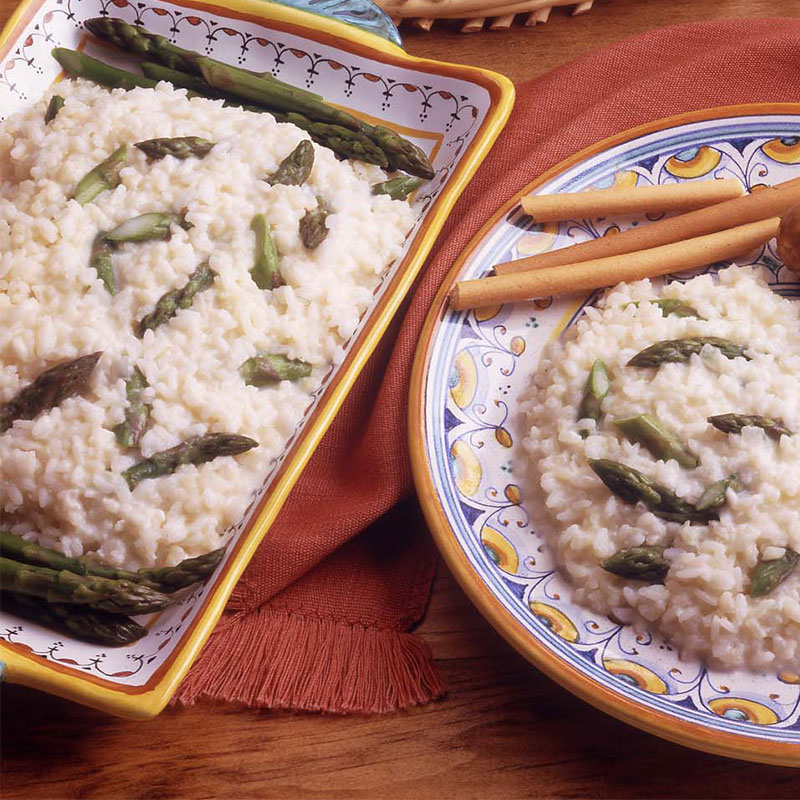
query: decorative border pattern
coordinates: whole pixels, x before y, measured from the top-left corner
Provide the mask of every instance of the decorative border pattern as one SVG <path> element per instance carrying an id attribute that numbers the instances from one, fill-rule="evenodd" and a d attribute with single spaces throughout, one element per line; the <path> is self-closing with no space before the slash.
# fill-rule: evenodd
<path id="1" fill-rule="evenodd" d="M 440 508 L 459 547 L 479 580 L 523 630 L 545 647 L 552 657 L 634 704 L 663 712 L 676 720 L 710 731 L 724 731 L 746 738 L 800 744 L 800 675 L 786 672 L 777 675 L 711 671 L 699 662 L 682 662 L 666 642 L 656 636 L 640 635 L 572 603 L 570 587 L 555 569 L 537 523 L 538 510 L 525 503 L 522 472 L 524 456 L 516 447 L 523 434 L 522 421 L 514 411 L 514 400 L 527 388 L 541 347 L 575 321 L 596 293 L 578 303 L 562 298 L 462 312 L 447 311 L 430 339 L 423 404 L 426 457 Z M 639 137 L 585 159 L 538 188 L 542 193 L 734 175 L 751 188 L 800 176 L 800 139 L 796 134 L 800 117 L 785 115 L 747 117 L 694 123 Z M 557 225 L 537 225 L 516 205 L 489 230 L 461 266 L 458 279 L 479 277 L 493 264 L 636 226 L 642 219 L 571 220 Z M 791 297 L 800 295 L 800 285 L 767 245 L 746 261 L 761 264 L 778 292 Z"/>

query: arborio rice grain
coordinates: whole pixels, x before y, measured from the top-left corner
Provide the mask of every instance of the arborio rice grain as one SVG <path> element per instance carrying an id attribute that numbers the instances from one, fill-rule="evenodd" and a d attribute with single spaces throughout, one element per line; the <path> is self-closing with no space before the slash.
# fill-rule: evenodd
<path id="1" fill-rule="evenodd" d="M 771 291 L 753 268 L 732 267 L 720 272 L 717 280 L 708 275 L 670 284 L 658 295 L 648 280 L 615 287 L 542 357 L 524 408 L 531 429 L 524 444 L 553 524 L 551 542 L 558 562 L 573 584 L 577 602 L 640 628 L 658 631 L 686 657 L 702 656 L 714 667 L 796 668 L 800 660 L 800 567 L 766 597 L 755 599 L 749 596 L 751 576 L 759 558 L 776 558 L 788 547 L 800 553 L 800 305 Z M 729 492 L 719 520 L 704 526 L 666 522 L 639 505 L 627 505 L 609 491 L 588 466 L 587 459 L 611 459 L 633 467 L 690 501 L 696 501 L 706 486 L 737 472 L 745 488 Z M 675 460 L 657 461 L 646 449 L 623 438 L 610 420 L 641 413 L 653 414 L 679 435 L 702 462 L 696 470 L 683 469 Z M 750 360 L 725 358 L 717 349 L 706 347 L 686 363 L 669 363 L 656 368 L 625 367 L 631 356 L 657 341 L 694 336 L 724 337 L 746 346 Z M 663 586 L 611 576 L 599 564 L 619 550 L 641 544 L 666 546 L 671 565 Z M 599 357 L 611 372 L 611 391 L 602 403 L 603 419 L 582 439 L 576 416 L 589 370 Z M 746 427 L 740 435 L 725 435 L 708 424 L 707 417 L 730 412 L 778 417 L 797 435 L 773 440 L 757 427 Z M 625 304 L 658 296 L 678 298 L 694 307 L 705 320 L 663 315 L 658 307 L 646 302 L 634 306 Z"/>
<path id="2" fill-rule="evenodd" d="M 92 552 L 109 563 L 130 568 L 171 563 L 218 547 L 226 528 L 235 523 L 297 425 L 324 375 L 338 362 L 385 268 L 398 256 L 415 216 L 408 203 L 370 194 L 370 185 L 387 178 L 380 168 L 337 160 L 330 150 L 315 146 L 315 165 L 306 186 L 271 186 L 263 180 L 306 135 L 293 125 L 275 123 L 271 116 L 231 108 L 166 87 L 111 92 L 82 81 L 57 84 L 67 102 L 52 123 L 43 124 L 48 97 L 0 126 L 0 403 L 6 402 L 50 365 L 98 350 L 104 351 L 87 392 L 30 421 L 19 421 L 0 437 L 0 514 L 2 525 L 73 556 Z M 148 380 L 153 424 L 140 443 L 145 457 L 192 436 L 218 431 L 243 434 L 259 441 L 259 447 L 235 458 L 224 457 L 200 466 L 184 466 L 171 476 L 144 481 L 131 492 L 119 474 L 142 456 L 119 447 L 112 431 L 126 409 L 125 380 L 137 364 Z M 82 176 L 120 146 L 153 137 L 200 136 L 218 143 L 204 159 L 149 161 L 134 147 L 120 186 L 82 207 L 68 198 Z M 121 291 L 112 298 L 88 263 L 93 237 L 140 213 L 185 209 L 192 229 L 175 231 L 170 241 L 123 245 L 113 256 Z M 165 292 L 182 284 L 206 257 L 218 276 L 213 286 L 166 324 L 138 340 L 132 327 Z M 312 377 L 260 389 L 245 385 L 237 371 L 240 364 L 260 351 L 278 352 L 313 364 Z M 256 213 L 267 215 L 287 285 L 271 292 L 260 291 L 250 277 L 256 241 L 249 224 Z M 333 213 L 327 218 L 328 236 L 316 250 L 308 251 L 298 239 L 298 221 L 316 202 L 319 194 Z"/>

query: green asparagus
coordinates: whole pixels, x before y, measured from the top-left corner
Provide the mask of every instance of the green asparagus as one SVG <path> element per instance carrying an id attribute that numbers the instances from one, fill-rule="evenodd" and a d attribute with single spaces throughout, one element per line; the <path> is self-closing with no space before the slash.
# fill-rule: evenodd
<path id="1" fill-rule="evenodd" d="M 606 366 L 602 360 L 596 359 L 593 363 L 589 374 L 584 392 L 578 411 L 578 419 L 591 419 L 597 422 L 601 416 L 601 403 L 610 390 L 610 378 Z"/>
<path id="2" fill-rule="evenodd" d="M 270 290 L 286 284 L 279 270 L 279 256 L 272 237 L 269 224 L 263 214 L 256 214 L 251 221 L 251 230 L 255 233 L 256 245 L 254 265 L 250 271 L 253 280 L 261 290 Z"/>
<path id="3" fill-rule="evenodd" d="M 78 575 L 66 570 L 57 570 L 19 562 L 0 556 L 0 584 L 5 591 L 38 597 L 53 602 L 84 604 L 98 610 L 114 613 L 134 615 L 152 613 L 163 609 L 172 602 L 171 598 L 146 586 L 124 580 L 116 580 L 88 575 Z"/>
<path id="4" fill-rule="evenodd" d="M 134 367 L 132 375 L 126 382 L 126 395 L 128 402 L 128 406 L 125 412 L 125 419 L 114 428 L 115 437 L 119 445 L 126 448 L 136 447 L 149 426 L 152 406 L 143 400 L 143 392 L 150 386 L 145 377 L 138 367 Z"/>
<path id="5" fill-rule="evenodd" d="M 765 596 L 770 593 L 791 574 L 800 559 L 798 553 L 787 547 L 783 556 L 777 559 L 766 560 L 760 559 L 757 564 L 751 579 L 750 596 L 756 598 Z"/>
<path id="6" fill-rule="evenodd" d="M 663 317 L 672 316 L 683 318 L 691 317 L 692 318 L 703 319 L 695 309 L 681 300 L 674 298 L 661 298 L 657 299 L 652 299 L 647 302 L 658 307 L 661 310 Z M 633 301 L 624 305 L 623 307 L 633 306 L 638 307 L 641 301 Z"/>
<path id="7" fill-rule="evenodd" d="M 56 48 L 51 51 L 53 56 L 67 73 L 75 77 L 83 78 L 113 88 L 121 88 L 128 90 L 138 87 L 149 88 L 154 88 L 158 81 L 112 66 L 88 56 L 84 53 L 64 48 Z"/>
<path id="8" fill-rule="evenodd" d="M 124 167 L 128 157 L 128 145 L 123 145 L 115 151 L 105 160 L 96 166 L 80 180 L 72 197 L 80 204 L 84 205 L 92 201 L 102 192 L 116 188 L 120 182 L 120 171 Z"/>
<path id="9" fill-rule="evenodd" d="M 727 488 L 737 492 L 742 488 L 737 475 L 733 474 L 725 478 L 710 485 L 703 493 L 699 499 L 695 504 L 695 508 L 699 511 L 704 511 L 721 507 L 725 503 Z"/>
<path id="10" fill-rule="evenodd" d="M 149 61 L 144 61 L 139 65 L 142 71 L 147 78 L 157 82 L 164 81 L 170 83 L 177 88 L 184 88 L 188 90 L 190 96 L 198 95 L 212 99 L 225 99 L 229 97 L 223 93 L 213 89 L 207 85 L 201 76 L 185 72 Z"/>
<path id="11" fill-rule="evenodd" d="M 0 434 L 10 428 L 15 420 L 27 420 L 35 418 L 38 414 L 56 407 L 66 399 L 79 393 L 85 388 L 94 369 L 102 354 L 98 352 L 59 364 L 44 371 L 30 384 L 21 390 L 8 402 L 0 406 Z"/>
<path id="12" fill-rule="evenodd" d="M 601 563 L 603 569 L 613 574 L 623 578 L 639 580 L 652 584 L 662 584 L 670 567 L 670 561 L 664 557 L 665 547 L 644 545 L 621 550 Z"/>
<path id="13" fill-rule="evenodd" d="M 394 200 L 406 200 L 411 193 L 417 189 L 425 182 L 421 177 L 400 176 L 389 180 L 372 185 L 372 195 L 378 195 L 385 194 L 390 196 Z"/>
<path id="14" fill-rule="evenodd" d="M 103 283 L 106 289 L 113 297 L 117 292 L 116 278 L 114 273 L 112 255 L 112 246 L 106 241 L 104 232 L 100 232 L 95 237 L 93 241 L 90 258 L 90 265 L 95 271 L 98 277 Z"/>
<path id="15" fill-rule="evenodd" d="M 160 160 L 169 155 L 177 159 L 184 160 L 190 157 L 204 158 L 216 144 L 201 137 L 189 136 L 190 137 L 157 138 L 135 143 L 135 147 L 144 152 L 150 161 Z"/>
<path id="16" fill-rule="evenodd" d="M 157 453 L 125 470 L 122 474 L 131 490 L 143 480 L 169 475 L 175 472 L 179 466 L 186 464 L 200 465 L 221 456 L 234 456 L 258 446 L 256 441 L 243 435 L 224 433 L 211 433 L 203 436 L 193 437 L 170 449 Z"/>
<path id="17" fill-rule="evenodd" d="M 47 107 L 44 119 L 45 124 L 47 124 L 53 120 L 58 114 L 61 109 L 64 105 L 65 101 L 63 97 L 59 95 L 53 95 L 50 100 Z"/>
<path id="18" fill-rule="evenodd" d="M 719 518 L 713 509 L 699 511 L 691 504 L 679 497 L 671 490 L 655 482 L 634 468 L 613 461 L 602 459 L 589 459 L 589 465 L 608 488 L 625 502 L 632 505 L 641 502 L 655 515 L 667 520 L 681 523 L 686 522 L 704 524 Z"/>
<path id="19" fill-rule="evenodd" d="M 189 230 L 192 226 L 186 220 L 184 214 L 179 214 L 163 212 L 149 212 L 126 220 L 104 235 L 104 239 L 114 245 L 129 242 L 166 241 L 171 238 L 173 225 Z"/>
<path id="20" fill-rule="evenodd" d="M 289 359 L 285 355 L 268 353 L 262 353 L 252 358 L 248 359 L 240 366 L 239 371 L 246 384 L 261 387 L 273 384 L 283 380 L 294 381 L 311 375 L 312 369 L 311 365 L 299 359 Z"/>
<path id="21" fill-rule="evenodd" d="M 153 568 L 140 569 L 136 574 L 139 581 L 157 588 L 164 593 L 170 593 L 204 580 L 211 575 L 221 561 L 225 551 L 223 547 L 193 558 L 185 559 L 173 567 Z"/>
<path id="22" fill-rule="evenodd" d="M 278 185 L 299 186 L 306 182 L 311 173 L 314 162 L 314 148 L 310 141 L 304 139 L 294 149 L 279 165 L 276 171 L 264 180 L 272 186 Z"/>
<path id="23" fill-rule="evenodd" d="M 172 290 L 161 297 L 158 301 L 154 311 L 142 318 L 136 327 L 136 333 L 139 338 L 143 337 L 146 331 L 155 329 L 168 321 L 177 314 L 178 310 L 190 308 L 196 294 L 207 289 L 213 284 L 217 274 L 208 266 L 207 262 L 203 262 L 189 277 L 188 281 L 182 288 Z"/>
<path id="24" fill-rule="evenodd" d="M 726 339 L 714 337 L 692 337 L 680 339 L 660 341 L 641 351 L 628 361 L 628 366 L 645 367 L 656 367 L 663 363 L 672 362 L 682 363 L 688 360 L 691 355 L 700 353 L 705 345 L 719 349 L 724 356 L 730 359 L 738 357 L 748 358 L 745 354 L 745 347 Z"/>
<path id="25" fill-rule="evenodd" d="M 63 631 L 77 639 L 106 646 L 122 646 L 130 644 L 140 639 L 147 634 L 147 629 L 126 616 L 95 610 L 82 605 L 46 601 L 36 597 L 2 592 L 2 608 L 46 627 Z"/>
<path id="26" fill-rule="evenodd" d="M 373 126 L 366 123 L 361 123 L 360 129 L 377 145 L 385 152 L 388 162 L 388 169 L 393 170 L 400 170 L 429 181 L 435 176 L 435 172 L 426 154 L 422 149 L 400 136 L 394 131 L 384 126 Z"/>
<path id="27" fill-rule="evenodd" d="M 328 231 L 326 220 L 330 213 L 322 204 L 322 201 L 318 197 L 318 204 L 316 208 L 307 210 L 304 216 L 300 219 L 299 226 L 299 231 L 300 237 L 304 245 L 309 249 L 316 249 L 322 242 L 327 237 Z"/>
<path id="28" fill-rule="evenodd" d="M 631 441 L 643 445 L 656 459 L 667 461 L 674 459 L 683 467 L 693 469 L 699 465 L 699 461 L 678 438 L 675 434 L 656 418 L 648 414 L 642 414 L 630 417 L 615 419 L 613 424 Z"/>
<path id="29" fill-rule="evenodd" d="M 746 415 L 730 413 L 708 417 L 707 421 L 720 431 L 730 434 L 740 434 L 744 427 L 759 427 L 770 437 L 777 440 L 782 436 L 792 436 L 793 432 L 787 428 L 781 420 L 757 415 Z"/>

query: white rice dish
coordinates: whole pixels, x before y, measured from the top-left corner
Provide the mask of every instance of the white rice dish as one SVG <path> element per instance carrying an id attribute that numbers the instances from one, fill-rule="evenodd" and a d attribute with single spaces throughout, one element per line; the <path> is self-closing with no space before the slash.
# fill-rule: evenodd
<path id="1" fill-rule="evenodd" d="M 788 548 L 800 553 L 800 434 L 771 439 L 758 427 L 744 427 L 740 435 L 722 433 L 706 421 L 709 416 L 733 412 L 779 418 L 791 432 L 800 432 L 800 305 L 771 291 L 753 268 L 730 267 L 715 279 L 706 274 L 684 283 L 672 282 L 658 294 L 648 280 L 613 288 L 596 307 L 588 307 L 577 323 L 544 354 L 523 407 L 530 429 L 523 444 L 554 527 L 549 540 L 557 562 L 572 585 L 576 602 L 641 630 L 657 631 L 686 658 L 702 657 L 715 668 L 795 669 L 800 661 L 800 565 L 765 597 L 750 597 L 751 578 L 759 560 L 780 559 Z M 703 524 L 669 522 L 652 514 L 643 503 L 627 504 L 609 490 L 589 467 L 588 459 L 608 459 L 628 465 L 694 504 L 707 486 L 736 473 L 743 489 L 728 492 L 717 521 Z M 695 470 L 682 467 L 675 460 L 659 461 L 643 446 L 626 440 L 612 420 L 648 412 L 674 431 L 701 463 Z M 640 368 L 625 365 L 635 354 L 656 342 L 693 336 L 721 337 L 746 346 L 746 356 L 730 359 L 708 344 L 687 362 Z M 665 547 L 670 566 L 662 585 L 624 578 L 606 572 L 600 564 L 620 550 L 643 545 Z M 599 423 L 576 419 L 590 368 L 596 359 L 604 360 L 612 380 Z M 653 303 L 627 304 L 660 296 L 683 299 L 705 319 L 665 316 Z"/>
<path id="2" fill-rule="evenodd" d="M 378 167 L 338 160 L 332 151 L 316 146 L 312 175 L 303 186 L 270 185 L 264 180 L 307 134 L 291 124 L 277 124 L 271 116 L 232 108 L 167 87 L 110 91 L 83 81 L 66 81 L 54 89 L 67 101 L 52 123 L 43 124 L 48 97 L 0 125 L 0 402 L 6 403 L 48 367 L 97 351 L 104 351 L 87 390 L 31 420 L 18 420 L 0 438 L 0 521 L 3 527 L 73 556 L 89 553 L 107 563 L 127 568 L 171 564 L 218 547 L 282 452 L 326 375 L 341 358 L 388 265 L 399 255 L 416 216 L 407 202 L 371 195 L 370 186 L 387 178 Z M 80 178 L 119 147 L 155 137 L 201 136 L 217 144 L 205 158 L 149 160 L 133 146 L 119 186 L 83 206 L 70 198 Z M 199 466 L 183 465 L 173 475 L 142 481 L 131 491 L 120 473 L 141 459 L 208 432 L 237 433 L 256 439 L 258 447 L 236 457 L 225 456 Z M 153 211 L 178 212 L 185 208 L 190 230 L 174 228 L 171 240 L 124 244 L 112 255 L 120 291 L 112 297 L 88 262 L 94 236 L 140 214 Z M 137 339 L 133 327 L 166 292 L 182 286 L 205 259 L 217 274 L 214 283 L 167 323 Z M 152 404 L 152 423 L 136 450 L 120 448 L 111 429 L 123 420 L 127 404 L 125 382 L 137 365 L 149 383 L 145 398 Z M 259 352 L 279 353 L 312 364 L 312 376 L 262 388 L 246 385 L 237 368 Z M 259 212 L 269 220 L 286 285 L 272 291 L 260 291 L 250 275 L 256 248 L 250 220 Z M 320 195 L 329 210 L 327 238 L 312 251 L 298 238 L 299 221 Z"/>

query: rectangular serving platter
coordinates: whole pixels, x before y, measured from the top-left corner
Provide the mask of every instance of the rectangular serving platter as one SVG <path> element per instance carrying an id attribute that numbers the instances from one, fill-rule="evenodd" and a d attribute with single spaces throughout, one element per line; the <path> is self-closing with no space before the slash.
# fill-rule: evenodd
<path id="1" fill-rule="evenodd" d="M 339 365 L 332 369 L 311 399 L 302 420 L 232 533 L 225 559 L 209 582 L 185 594 L 178 603 L 148 621 L 148 636 L 127 647 L 105 648 L 80 642 L 3 612 L 0 616 L 0 666 L 6 679 L 130 718 L 151 718 L 164 708 L 213 629 L 236 582 L 261 541 L 423 265 L 450 210 L 503 128 L 513 105 L 514 87 L 506 77 L 480 69 L 419 59 L 379 37 L 340 22 L 263 0 L 219 0 L 215 3 L 112 0 L 24 0 L 0 35 L 0 119 L 36 101 L 61 75 L 49 51 L 58 45 L 83 50 L 112 62 L 113 55 L 90 40 L 82 25 L 84 19 L 111 14 L 169 37 L 177 44 L 256 71 L 269 71 L 292 84 L 308 88 L 365 119 L 383 121 L 426 149 L 437 173 L 413 198 L 419 217 L 407 239 L 402 256 L 387 270 Z"/>

